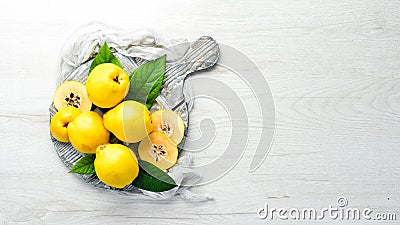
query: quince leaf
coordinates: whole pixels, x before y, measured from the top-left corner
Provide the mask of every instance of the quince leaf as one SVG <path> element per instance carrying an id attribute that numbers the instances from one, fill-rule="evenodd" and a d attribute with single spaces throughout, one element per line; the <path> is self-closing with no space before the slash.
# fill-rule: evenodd
<path id="1" fill-rule="evenodd" d="M 169 190 L 174 188 L 177 186 L 174 180 L 166 173 L 157 167 L 150 163 L 145 161 L 140 160 L 139 162 L 140 170 L 139 168 L 139 173 L 135 180 L 133 181 L 132 185 L 138 188 L 149 191 L 156 192 L 161 192 Z"/>
<path id="2" fill-rule="evenodd" d="M 138 67 L 130 76 L 130 88 L 125 100 L 134 100 L 144 104 L 149 108 L 151 107 L 154 101 L 157 97 L 161 88 L 164 78 L 166 67 L 166 55 L 152 61 L 147 62 Z"/>
<path id="3" fill-rule="evenodd" d="M 122 64 L 119 61 L 113 54 L 108 46 L 106 42 L 104 42 L 104 43 L 97 54 L 92 63 L 89 70 L 89 74 L 97 65 L 105 63 L 111 63 L 116 65 L 122 68 Z"/>
<path id="4" fill-rule="evenodd" d="M 75 164 L 71 169 L 69 172 L 69 173 L 86 174 L 95 174 L 94 163 L 94 162 L 96 155 L 94 154 L 90 154 L 83 157 L 77 162 Z"/>

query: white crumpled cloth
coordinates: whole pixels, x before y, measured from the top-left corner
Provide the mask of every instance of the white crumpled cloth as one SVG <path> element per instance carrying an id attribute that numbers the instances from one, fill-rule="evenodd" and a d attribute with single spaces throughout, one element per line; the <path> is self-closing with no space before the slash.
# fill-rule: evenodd
<path id="1" fill-rule="evenodd" d="M 101 45 L 106 41 L 110 48 L 113 48 L 120 53 L 127 56 L 138 57 L 148 60 L 152 60 L 166 53 L 168 62 L 177 60 L 183 56 L 184 51 L 169 48 L 167 47 L 185 41 L 184 39 L 178 40 L 165 40 L 153 31 L 147 30 L 127 31 L 100 23 L 88 23 L 90 24 L 78 28 L 68 40 L 62 49 L 62 57 L 60 73 L 63 78 L 65 74 L 69 74 L 78 67 L 93 57 L 99 50 Z M 196 194 L 190 191 L 189 187 L 197 183 L 201 180 L 201 176 L 189 168 L 192 164 L 192 155 L 184 151 L 176 165 L 167 172 L 175 181 L 178 185 L 182 185 L 166 192 L 158 193 L 142 190 L 140 190 L 143 194 L 154 199 L 167 199 L 172 197 L 178 195 L 185 199 L 193 201 L 203 201 L 212 200 L 213 198 L 208 196 Z"/>

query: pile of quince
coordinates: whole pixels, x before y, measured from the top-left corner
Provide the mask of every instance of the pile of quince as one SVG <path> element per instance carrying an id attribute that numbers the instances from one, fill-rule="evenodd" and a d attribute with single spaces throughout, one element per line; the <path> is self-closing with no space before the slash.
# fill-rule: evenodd
<path id="1" fill-rule="evenodd" d="M 111 63 L 104 63 L 95 67 L 89 74 L 86 84 L 76 81 L 67 81 L 61 84 L 55 91 L 53 102 L 55 107 L 58 111 L 51 120 L 50 129 L 52 136 L 60 142 L 70 142 L 77 151 L 87 154 L 96 154 L 94 165 L 96 174 L 101 181 L 110 186 L 118 188 L 122 188 L 133 182 L 138 175 L 139 169 L 137 157 L 133 151 L 124 144 L 110 144 L 110 136 L 114 136 L 122 142 L 129 143 L 139 143 L 138 152 L 140 159 L 151 163 L 162 170 L 168 169 L 176 163 L 178 156 L 177 145 L 181 142 L 184 135 L 184 124 L 180 116 L 171 110 L 159 110 L 151 114 L 147 107 L 143 104 L 132 100 L 124 100 L 129 90 L 130 82 L 128 74 L 121 68 Z M 103 114 L 91 110 L 98 107 L 108 110 Z"/>

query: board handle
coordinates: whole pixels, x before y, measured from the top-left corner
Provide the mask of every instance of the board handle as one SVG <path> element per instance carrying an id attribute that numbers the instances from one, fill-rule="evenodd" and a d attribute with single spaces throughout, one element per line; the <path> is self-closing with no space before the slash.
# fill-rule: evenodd
<path id="1" fill-rule="evenodd" d="M 193 42 L 191 42 L 188 49 L 181 59 L 167 64 L 166 67 L 166 71 L 162 89 L 160 94 L 157 98 L 157 101 L 167 108 L 174 110 L 182 104 L 184 103 L 183 88 L 185 78 L 190 74 L 198 71 L 210 68 L 216 64 L 220 55 L 220 50 L 217 42 L 212 38 L 208 36 L 203 36 Z"/>

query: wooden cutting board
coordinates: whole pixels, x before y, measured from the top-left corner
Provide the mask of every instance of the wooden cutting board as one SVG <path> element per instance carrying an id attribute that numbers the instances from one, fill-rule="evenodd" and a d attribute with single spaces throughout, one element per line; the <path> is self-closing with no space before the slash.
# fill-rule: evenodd
<path id="1" fill-rule="evenodd" d="M 181 115 L 186 127 L 188 126 L 190 106 L 184 96 L 183 89 L 185 78 L 190 74 L 194 72 L 209 68 L 215 65 L 219 58 L 220 52 L 217 42 L 210 37 L 204 36 L 188 44 L 190 44 L 188 49 L 181 59 L 166 64 L 166 71 L 163 85 L 160 93 L 150 111 L 154 111 L 160 108 L 165 108 L 173 110 Z M 51 137 L 55 150 L 59 157 L 66 167 L 70 169 L 84 155 L 74 149 L 70 143 L 62 143 Z M 61 83 L 68 80 L 75 80 L 85 83 L 92 60 L 89 60 L 80 66 L 70 74 L 58 78 L 57 82 Z M 147 60 L 139 58 L 135 58 L 118 53 L 114 55 L 119 59 L 128 75 Z M 116 190 L 121 190 L 106 185 L 99 180 L 96 175 L 87 175 L 75 174 L 86 182 L 97 187 Z M 133 185 L 128 185 L 121 191 L 126 191 L 132 193 L 141 193 Z M 52 103 L 49 108 L 50 114 L 50 120 L 57 111 Z M 130 148 L 135 148 L 138 146 L 131 143 Z M 184 144 L 184 139 L 179 146 L 182 147 Z"/>

